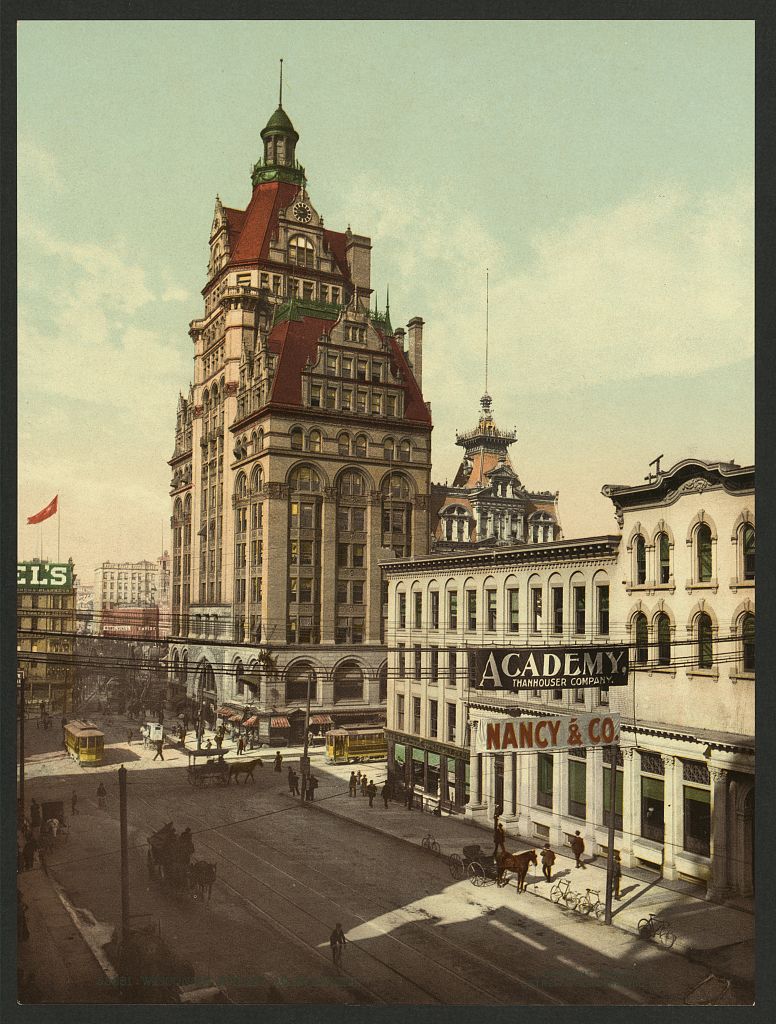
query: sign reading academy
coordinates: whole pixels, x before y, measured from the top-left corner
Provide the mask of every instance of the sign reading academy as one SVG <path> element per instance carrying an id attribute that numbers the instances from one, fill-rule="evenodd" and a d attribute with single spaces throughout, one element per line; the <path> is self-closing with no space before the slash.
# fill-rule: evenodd
<path id="1" fill-rule="evenodd" d="M 628 679 L 628 648 L 624 645 L 559 647 L 484 648 L 475 653 L 476 689 L 514 692 L 518 690 L 626 686 Z"/>

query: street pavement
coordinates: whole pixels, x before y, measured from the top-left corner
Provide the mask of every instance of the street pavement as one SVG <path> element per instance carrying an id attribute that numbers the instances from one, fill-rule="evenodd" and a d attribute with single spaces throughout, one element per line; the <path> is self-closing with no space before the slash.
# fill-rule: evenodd
<path id="1" fill-rule="evenodd" d="M 441 818 L 391 805 L 347 795 L 348 766 L 326 766 L 321 748 L 312 748 L 312 765 L 320 784 L 313 804 L 302 804 L 288 792 L 285 767 L 297 763 L 300 751 L 286 751 L 282 774 L 272 771 L 273 751 L 264 751 L 253 782 L 195 788 L 188 784 L 186 753 L 166 747 L 162 763 L 139 743 L 127 746 L 127 722 L 117 718 L 106 730 L 106 764 L 85 770 L 56 751 L 59 729 L 43 735 L 29 729 L 26 800 L 63 799 L 69 812 L 71 792 L 77 791 L 79 813 L 71 818 L 71 837 L 48 858 L 48 871 L 73 904 L 109 930 L 119 924 L 118 764 L 127 766 L 132 923 L 138 928 L 151 922 L 200 977 L 213 978 L 235 1002 L 306 1002 L 374 1004 L 679 1004 L 710 973 L 706 964 L 691 962 L 708 928 L 746 948 L 746 930 L 736 911 L 626 877 L 613 928 L 548 902 L 548 886 L 534 870 L 525 894 L 491 884 L 479 887 L 451 878 L 446 856 L 476 841 L 490 854 L 490 834 L 455 818 Z M 167 821 L 192 829 L 196 858 L 216 863 L 217 879 L 209 904 L 173 892 L 163 881 L 148 874 L 147 835 Z M 669 919 L 678 939 L 672 952 L 640 939 L 634 930 L 637 919 L 657 910 Z M 576 870 L 561 854 L 556 875 L 572 879 L 572 888 L 603 888 L 598 865 Z M 339 921 L 348 939 L 342 968 L 333 966 L 327 937 Z M 726 1001 L 751 1003 L 753 995 L 742 966 Z M 419 844 L 429 831 L 440 844 L 441 856 L 425 852 Z M 101 780 L 108 790 L 107 810 L 97 808 L 96 789 Z M 386 772 L 384 763 L 366 767 L 379 786 Z"/>

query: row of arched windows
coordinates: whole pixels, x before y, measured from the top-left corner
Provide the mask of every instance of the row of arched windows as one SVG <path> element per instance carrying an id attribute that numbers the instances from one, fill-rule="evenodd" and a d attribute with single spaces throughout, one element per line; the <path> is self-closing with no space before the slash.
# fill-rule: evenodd
<path id="1" fill-rule="evenodd" d="M 715 577 L 715 535 L 709 522 L 701 521 L 692 528 L 688 540 L 691 550 L 691 573 L 693 583 L 711 583 Z M 738 563 L 736 567 L 737 581 L 755 581 L 755 527 L 749 520 L 741 523 L 734 532 L 732 540 L 736 546 Z M 672 582 L 673 570 L 672 561 L 673 541 L 666 530 L 659 530 L 654 537 L 652 547 L 654 551 L 654 584 L 667 585 Z M 636 586 L 646 585 L 648 581 L 648 541 L 640 531 L 631 538 L 632 560 L 631 579 Z"/>
<path id="2" fill-rule="evenodd" d="M 316 428 L 306 431 L 299 427 L 294 427 L 289 431 L 291 449 L 320 453 L 325 436 Z M 337 436 L 337 451 L 340 456 L 363 458 L 367 457 L 369 441 L 366 435 L 360 434 L 353 436 L 346 432 L 340 432 Z M 388 435 L 383 441 L 383 458 L 387 461 L 410 462 L 412 457 L 412 444 L 407 438 L 398 440 Z"/>
<path id="3" fill-rule="evenodd" d="M 681 645 L 675 652 L 672 648 L 672 637 L 674 629 L 669 615 L 660 610 L 653 618 L 651 626 L 653 638 L 650 644 L 650 623 L 645 612 L 637 612 L 632 619 L 632 641 L 634 646 L 636 667 L 643 667 L 651 664 L 660 667 L 671 667 L 674 660 L 680 664 L 687 660 L 696 668 L 707 670 L 713 669 L 717 660 L 715 656 L 714 623 L 708 612 L 698 611 L 687 626 L 692 640 L 692 646 Z M 733 627 L 738 643 L 736 658 L 740 672 L 755 673 L 755 615 L 747 610 L 738 617 Z M 723 658 L 728 661 L 731 651 L 731 645 L 726 643 Z"/>

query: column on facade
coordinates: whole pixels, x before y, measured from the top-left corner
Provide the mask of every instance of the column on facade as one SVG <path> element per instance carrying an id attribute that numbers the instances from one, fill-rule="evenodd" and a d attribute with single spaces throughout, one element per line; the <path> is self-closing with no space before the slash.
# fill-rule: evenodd
<path id="1" fill-rule="evenodd" d="M 321 507 L 321 562 L 320 585 L 320 642 L 326 644 L 334 644 L 336 623 L 336 590 L 337 568 L 336 516 L 337 508 L 336 497 L 333 489 L 327 487 L 322 498 Z"/>
<path id="2" fill-rule="evenodd" d="M 623 820 L 622 835 L 619 848 L 624 866 L 632 866 L 632 847 L 633 837 L 640 835 L 640 759 L 633 748 L 622 748 L 623 758 L 623 805 L 622 816 Z"/>
<path id="3" fill-rule="evenodd" d="M 504 758 L 504 817 L 505 821 L 512 822 L 516 821 L 517 815 L 512 813 L 512 793 L 513 781 L 517 769 L 514 763 L 516 759 L 512 753 L 505 753 Z"/>
<path id="4" fill-rule="evenodd" d="M 665 771 L 664 788 L 665 799 L 664 810 L 663 876 L 670 879 L 678 877 L 675 862 L 677 852 L 681 851 L 683 844 L 682 837 L 683 819 L 682 796 L 682 764 L 679 758 L 665 754 L 663 758 Z"/>
<path id="5" fill-rule="evenodd" d="M 588 798 L 587 814 L 588 820 L 595 826 L 604 821 L 603 767 L 604 763 L 602 747 L 587 748 L 587 771 L 586 778 Z"/>
<path id="6" fill-rule="evenodd" d="M 536 756 L 532 753 L 518 753 L 517 760 L 518 786 L 518 813 L 517 820 L 520 833 L 525 836 L 531 836 L 533 832 L 531 810 L 536 789 Z"/>
<path id="7" fill-rule="evenodd" d="M 711 783 L 711 804 L 710 808 L 711 828 L 710 856 L 711 860 L 711 876 L 707 889 L 707 898 L 712 899 L 723 899 L 730 891 L 728 871 L 729 856 L 728 851 L 728 796 L 729 774 L 725 769 L 710 766 L 709 771 Z"/>
<path id="8" fill-rule="evenodd" d="M 469 516 L 467 516 L 464 521 L 464 538 L 467 543 L 471 540 L 471 520 Z"/>
<path id="9" fill-rule="evenodd" d="M 553 822 L 551 842 L 558 846 L 562 845 L 565 839 L 565 832 L 561 824 L 561 818 L 565 813 L 568 799 L 567 772 L 567 757 L 557 750 L 553 755 Z"/>
<path id="10" fill-rule="evenodd" d="M 377 643 L 381 635 L 382 607 L 382 594 L 381 575 L 378 564 L 382 545 L 382 504 L 380 492 L 371 495 L 367 512 L 368 548 L 367 555 L 368 575 L 366 583 L 367 619 L 365 626 L 365 641 Z"/>

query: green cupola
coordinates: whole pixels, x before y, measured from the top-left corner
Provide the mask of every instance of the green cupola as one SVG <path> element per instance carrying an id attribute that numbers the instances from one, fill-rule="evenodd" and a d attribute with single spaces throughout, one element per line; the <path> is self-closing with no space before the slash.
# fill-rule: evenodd
<path id="1" fill-rule="evenodd" d="M 303 185 L 305 178 L 304 168 L 295 160 L 295 149 L 299 136 L 282 105 L 282 61 L 281 63 L 281 81 L 278 107 L 260 133 L 263 144 L 263 158 L 253 167 L 252 178 L 254 186 L 262 182 L 279 180 Z"/>

